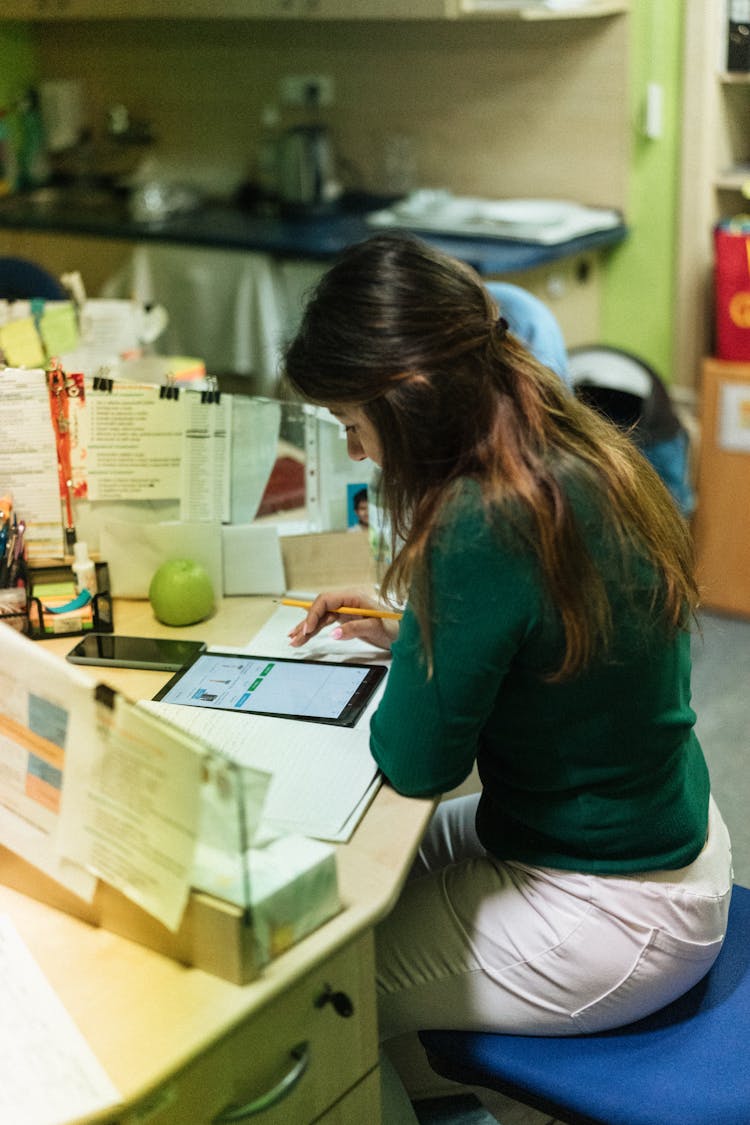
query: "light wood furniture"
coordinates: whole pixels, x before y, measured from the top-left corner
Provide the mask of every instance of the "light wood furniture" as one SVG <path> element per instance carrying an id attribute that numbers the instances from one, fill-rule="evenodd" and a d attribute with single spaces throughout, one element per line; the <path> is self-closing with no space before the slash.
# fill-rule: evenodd
<path id="1" fill-rule="evenodd" d="M 750 615 L 750 522 L 747 515 L 750 502 L 750 451 L 724 448 L 720 421 L 722 388 L 744 388 L 745 394 L 740 393 L 750 413 L 750 364 L 732 363 L 708 358 L 703 364 L 701 421 L 702 433 L 698 485 L 699 500 L 694 526 L 699 581 L 704 605 L 726 612 Z"/>
<path id="2" fill-rule="evenodd" d="M 555 10 L 518 0 L 518 4 L 509 10 L 499 5 L 495 12 L 486 0 L 217 0 L 162 0 L 157 4 L 152 0 L 4 0 L 3 18 L 38 20 L 149 18 L 197 18 L 270 19 L 453 19 L 471 17 L 537 20 L 590 18 L 620 13 L 628 8 L 627 0 L 589 0 L 578 8 Z"/>
<path id="3" fill-rule="evenodd" d="M 675 383 L 690 388 L 697 385 L 703 356 L 712 352 L 713 328 L 713 226 L 720 219 L 748 210 L 741 190 L 750 183 L 750 74 L 726 73 L 726 6 L 723 0 L 706 0 L 685 5 L 684 74 L 682 106 L 682 162 L 677 220 L 678 233 L 674 319 Z"/>
<path id="4" fill-rule="evenodd" d="M 250 1119 L 260 1125 L 345 1125 L 380 1122 L 380 1110 L 372 932 L 374 924 L 392 908 L 430 815 L 433 802 L 403 798 L 385 786 L 380 790 L 349 844 L 338 847 L 337 860 L 343 912 L 269 964 L 252 984 L 240 987 L 190 968 L 1 886 L 0 911 L 7 913 L 122 1095 L 121 1103 L 112 1110 L 85 1119 L 87 1123 L 117 1122 L 121 1125 L 203 1125 L 220 1120 L 229 1107 L 257 1102 L 286 1079 L 294 1086 L 286 1096 Z M 274 606 L 269 598 L 226 598 L 211 621 L 179 630 L 181 636 L 199 637 L 216 644 L 244 643 L 260 626 Z M 147 602 L 114 602 L 117 632 L 167 636 L 171 630 L 155 621 Z M 150 698 L 167 677 L 163 672 L 97 669 L 102 678 L 134 698 Z M 351 1016 L 340 1015 L 329 997 L 344 992 L 354 1008 Z M 73 646 L 71 637 L 39 642 L 62 656 Z"/>

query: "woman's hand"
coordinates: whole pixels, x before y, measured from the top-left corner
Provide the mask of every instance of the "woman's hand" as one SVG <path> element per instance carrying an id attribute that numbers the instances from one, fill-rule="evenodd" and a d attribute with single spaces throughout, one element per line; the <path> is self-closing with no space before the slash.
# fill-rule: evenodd
<path id="1" fill-rule="evenodd" d="M 339 607 L 378 609 L 384 608 L 382 604 L 361 590 L 349 589 L 323 593 L 318 595 L 302 621 L 288 633 L 292 647 L 300 647 L 323 628 L 335 622 L 336 626 L 331 635 L 336 640 L 360 639 L 380 648 L 390 650 L 392 643 L 398 637 L 399 620 L 339 614 Z"/>

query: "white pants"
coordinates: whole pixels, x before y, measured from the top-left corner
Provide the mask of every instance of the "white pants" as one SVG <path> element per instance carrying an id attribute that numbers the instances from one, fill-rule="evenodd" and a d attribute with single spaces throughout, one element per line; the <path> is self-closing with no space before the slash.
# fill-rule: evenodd
<path id="1" fill-rule="evenodd" d="M 550 1035 L 567 1035 L 605 1030 L 637 1019 L 676 999 L 707 973 L 722 945 L 731 891 L 731 850 L 728 832 L 712 799 L 707 841 L 696 861 L 683 869 L 632 876 L 599 876 L 499 861 L 487 855 L 473 830 L 477 795 L 442 802 L 432 820 L 408 882 L 393 912 L 376 929 L 378 1005 L 382 1040 L 419 1029 L 442 1028 Z"/>

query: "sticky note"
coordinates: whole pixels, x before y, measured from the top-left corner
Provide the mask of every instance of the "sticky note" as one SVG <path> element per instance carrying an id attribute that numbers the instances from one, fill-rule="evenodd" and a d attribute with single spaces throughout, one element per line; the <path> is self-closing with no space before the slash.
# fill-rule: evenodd
<path id="1" fill-rule="evenodd" d="M 9 321 L 0 327 L 0 346 L 5 356 L 6 363 L 11 366 L 22 367 L 39 367 L 44 365 L 45 357 L 40 338 L 37 332 L 33 318 L 29 316 Z"/>
<path id="2" fill-rule="evenodd" d="M 72 302 L 53 303 L 46 304 L 39 323 L 39 330 L 48 358 L 57 357 L 73 350 L 78 346 L 79 336 L 78 325 L 75 310 Z"/>

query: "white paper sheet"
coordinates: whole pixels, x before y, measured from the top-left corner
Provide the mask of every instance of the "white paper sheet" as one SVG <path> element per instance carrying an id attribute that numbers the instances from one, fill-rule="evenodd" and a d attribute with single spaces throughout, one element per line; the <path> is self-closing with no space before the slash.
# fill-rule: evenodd
<path id="1" fill-rule="evenodd" d="M 198 829 L 201 778 L 205 751 L 117 695 L 111 707 L 99 704 L 97 739 L 90 738 L 69 757 L 66 781 L 64 818 L 60 829 L 60 847 L 64 854 L 97 874 L 172 929 L 178 929 L 187 901 Z"/>
<path id="2" fill-rule="evenodd" d="M 257 715 L 239 715 L 228 712 L 147 701 L 140 705 L 206 742 L 227 758 L 241 765 L 267 771 L 272 775 L 260 826 L 276 832 L 293 832 L 329 841 L 346 840 L 353 830 L 352 813 L 370 793 L 378 768 L 369 753 L 369 729 L 351 729 Z"/>
<path id="3" fill-rule="evenodd" d="M 224 526 L 221 531 L 223 564 L 223 588 L 225 596 L 240 595 L 280 594 L 285 588 L 285 573 L 278 526 L 274 525 L 247 524 Z"/>
<path id="4" fill-rule="evenodd" d="M 159 500 L 179 497 L 181 493 L 181 467 L 183 416 L 179 399 L 160 398 L 160 388 L 155 385 L 115 383 L 111 391 L 98 390 L 87 392 L 87 466 L 88 496 L 90 500 Z"/>
<path id="5" fill-rule="evenodd" d="M 330 636 L 334 625 L 326 628 L 300 648 L 290 647 L 288 634 L 304 617 L 306 610 L 300 607 L 288 606 L 280 604 L 264 625 L 245 646 L 245 651 L 272 656 L 281 656 L 294 659 L 311 659 L 341 662 L 346 661 L 357 663 L 389 663 L 390 654 L 361 640 L 337 641 Z M 295 591 L 288 596 L 311 600 L 315 593 Z M 360 719 L 359 726 L 364 720 Z"/>
<path id="6" fill-rule="evenodd" d="M 210 520 L 229 521 L 230 515 L 232 398 L 224 394 L 218 402 L 208 401 L 202 392 L 182 389 L 180 393 L 180 402 L 183 415 L 181 506 L 180 520 Z"/>
<path id="7" fill-rule="evenodd" d="M 15 1125 L 58 1125 L 98 1111 L 119 1101 L 120 1095 L 6 915 L 0 915 L 0 1084 L 0 1121 Z"/>
<path id="8" fill-rule="evenodd" d="M 721 451 L 746 453 L 750 452 L 750 383 L 733 383 L 721 381 L 719 391 L 719 407 L 717 413 L 717 445 Z"/>

